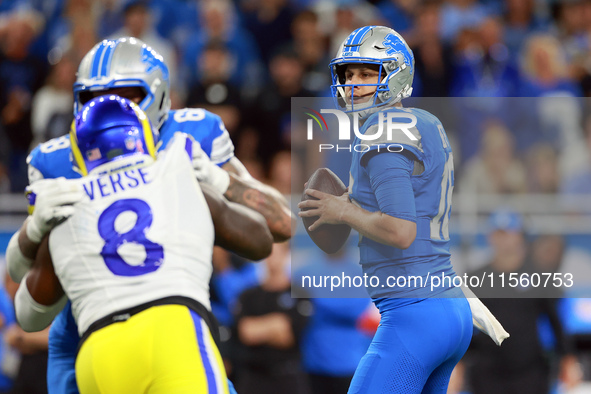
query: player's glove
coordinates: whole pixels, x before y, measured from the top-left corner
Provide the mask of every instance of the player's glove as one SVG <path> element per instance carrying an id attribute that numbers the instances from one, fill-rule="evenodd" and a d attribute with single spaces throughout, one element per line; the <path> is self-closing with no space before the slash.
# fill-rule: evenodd
<path id="1" fill-rule="evenodd" d="M 198 141 L 193 141 L 192 154 L 192 161 L 195 175 L 198 181 L 205 183 L 211 186 L 216 190 L 223 194 L 227 191 L 230 181 L 230 177 L 228 173 L 212 162 L 205 152 L 202 149 Z"/>
<path id="2" fill-rule="evenodd" d="M 31 205 L 34 205 L 34 209 L 30 219 L 27 223 L 26 232 L 27 237 L 34 243 L 39 243 L 44 236 L 54 227 L 69 218 L 74 212 L 73 204 L 79 201 L 83 198 L 84 194 L 82 187 L 78 184 L 62 177 L 55 179 L 43 179 L 38 181 L 27 187 L 26 191 Z"/>

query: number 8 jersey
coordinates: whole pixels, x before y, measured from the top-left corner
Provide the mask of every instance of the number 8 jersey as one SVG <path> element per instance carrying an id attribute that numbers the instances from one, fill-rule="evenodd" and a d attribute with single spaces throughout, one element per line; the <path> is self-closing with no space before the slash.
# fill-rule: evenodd
<path id="1" fill-rule="evenodd" d="M 185 135 L 178 133 L 155 163 L 148 166 L 116 172 L 102 176 L 92 175 L 72 181 L 80 183 L 86 194 L 85 199 L 75 205 L 76 212 L 66 221 L 52 230 L 49 241 L 50 250 L 56 274 L 71 303 L 80 336 L 95 321 L 111 313 L 170 296 L 181 296 L 194 299 L 210 310 L 209 295 L 209 282 L 212 271 L 211 259 L 214 240 L 214 228 L 206 201 L 194 176 L 190 158 L 185 151 L 191 148 L 191 140 Z"/>

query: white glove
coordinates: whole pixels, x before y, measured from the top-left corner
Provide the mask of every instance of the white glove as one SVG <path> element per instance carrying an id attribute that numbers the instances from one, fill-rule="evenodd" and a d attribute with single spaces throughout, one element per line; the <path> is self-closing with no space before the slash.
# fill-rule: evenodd
<path id="1" fill-rule="evenodd" d="M 230 181 L 230 177 L 228 173 L 212 162 L 205 152 L 202 149 L 198 141 L 193 141 L 192 152 L 192 162 L 195 175 L 198 181 L 210 185 L 216 190 L 223 194 L 227 191 Z"/>
<path id="2" fill-rule="evenodd" d="M 84 192 L 80 184 L 74 181 L 61 177 L 56 179 L 43 179 L 38 181 L 27 187 L 27 192 L 32 193 L 33 198 L 29 197 L 30 201 L 34 199 L 34 210 L 29 221 L 27 223 L 26 234 L 30 241 L 37 243 L 54 227 L 69 218 L 74 212 L 73 204 L 81 200 L 84 196 Z"/>

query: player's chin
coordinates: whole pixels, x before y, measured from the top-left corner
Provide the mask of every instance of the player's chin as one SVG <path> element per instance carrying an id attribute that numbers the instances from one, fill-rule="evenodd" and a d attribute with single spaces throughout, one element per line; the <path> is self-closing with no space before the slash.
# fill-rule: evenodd
<path id="1" fill-rule="evenodd" d="M 371 97 L 371 95 L 367 95 L 369 96 L 357 97 L 353 97 L 352 101 L 351 99 L 348 100 L 349 104 L 357 105 L 364 104 L 370 101 Z"/>

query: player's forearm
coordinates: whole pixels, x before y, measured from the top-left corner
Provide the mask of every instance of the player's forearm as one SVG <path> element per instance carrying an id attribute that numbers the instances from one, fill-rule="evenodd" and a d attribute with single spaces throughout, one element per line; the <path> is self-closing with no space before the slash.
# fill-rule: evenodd
<path id="1" fill-rule="evenodd" d="M 263 316 L 251 316 L 242 318 L 238 325 L 238 330 L 240 339 L 245 345 L 250 346 L 268 345 L 278 348 L 289 348 L 295 343 L 295 339 L 291 329 L 290 321 L 285 315 L 277 313 L 271 313 Z"/>
<path id="2" fill-rule="evenodd" d="M 261 215 L 238 204 L 227 202 L 229 209 L 226 210 L 224 221 L 228 223 L 220 232 L 216 226 L 216 245 L 220 246 L 235 253 L 244 258 L 257 261 L 266 258 L 272 252 L 272 236 Z"/>
<path id="3" fill-rule="evenodd" d="M 351 203 L 350 206 L 342 212 L 341 221 L 346 224 L 357 230 L 360 234 L 377 242 L 402 249 L 407 249 L 414 241 L 416 234 L 416 224 L 410 221 L 393 217 L 378 211 L 374 212 L 370 212 Z"/>
<path id="4" fill-rule="evenodd" d="M 215 245 L 231 251 L 247 259 L 254 260 L 260 260 L 268 256 L 271 252 L 273 239 L 263 217 L 257 212 L 242 205 L 229 201 L 222 196 L 206 184 L 202 184 L 201 187 L 211 213 L 215 230 Z"/>
<path id="5" fill-rule="evenodd" d="M 48 348 L 49 331 L 50 327 L 46 327 L 46 328 L 40 331 L 34 332 L 25 332 L 23 336 L 24 347 L 26 347 L 32 353 L 40 351 L 46 351 Z"/>
<path id="6" fill-rule="evenodd" d="M 55 317 L 64 308 L 67 299 L 64 295 L 53 304 L 49 305 L 44 305 L 35 300 L 33 296 L 29 291 L 27 283 L 27 276 L 25 276 L 15 296 L 15 312 L 17 320 L 22 329 L 27 332 L 34 332 L 42 330 L 49 326 Z"/>
<path id="7" fill-rule="evenodd" d="M 226 198 L 231 201 L 240 204 L 256 211 L 263 215 L 275 242 L 282 242 L 291 238 L 291 230 L 295 219 L 292 215 L 286 200 L 279 192 L 253 179 L 246 180 L 238 177 L 232 174 L 230 178 L 230 184 L 225 194 Z"/>

